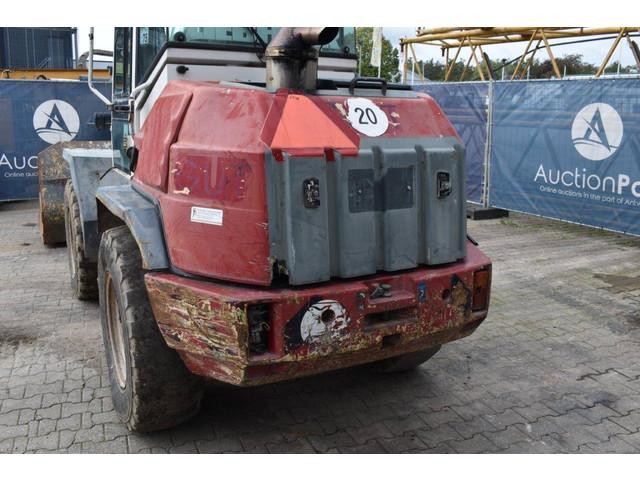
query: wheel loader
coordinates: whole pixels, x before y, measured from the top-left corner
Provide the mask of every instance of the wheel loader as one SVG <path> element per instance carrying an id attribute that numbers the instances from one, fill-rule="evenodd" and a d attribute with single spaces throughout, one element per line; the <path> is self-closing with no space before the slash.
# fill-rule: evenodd
<path id="1" fill-rule="evenodd" d="M 134 27 L 115 29 L 112 99 L 94 91 L 108 105 L 112 148 L 64 149 L 71 174 L 64 193 L 65 227 L 73 292 L 79 299 L 99 299 L 104 344 L 115 411 L 131 431 L 151 431 L 174 426 L 198 412 L 205 378 L 245 387 L 266 384 L 363 364 L 372 364 L 381 371 L 395 372 L 416 367 L 436 353 L 441 345 L 471 334 L 488 315 L 492 263 L 466 234 L 464 148 L 452 125 L 431 97 L 379 78 L 358 78 L 354 28 L 260 27 Z M 89 85 L 92 89 L 92 55 L 89 61 Z"/>

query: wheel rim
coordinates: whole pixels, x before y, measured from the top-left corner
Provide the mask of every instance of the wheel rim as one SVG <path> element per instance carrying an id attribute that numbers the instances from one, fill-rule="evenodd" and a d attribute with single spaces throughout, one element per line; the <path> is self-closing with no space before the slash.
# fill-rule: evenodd
<path id="1" fill-rule="evenodd" d="M 106 294 L 106 315 L 109 344 L 115 377 L 118 384 L 121 389 L 125 389 L 127 377 L 126 372 L 126 358 L 124 340 L 124 329 L 122 320 L 118 306 L 117 299 L 111 276 L 107 273 L 105 278 Z"/>

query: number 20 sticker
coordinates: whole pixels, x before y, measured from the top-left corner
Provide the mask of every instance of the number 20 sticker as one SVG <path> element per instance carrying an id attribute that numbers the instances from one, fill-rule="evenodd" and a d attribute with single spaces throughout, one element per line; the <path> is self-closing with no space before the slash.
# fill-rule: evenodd
<path id="1" fill-rule="evenodd" d="M 374 137 L 379 136 L 385 133 L 389 124 L 388 118 L 383 110 L 381 109 L 370 100 L 363 98 L 347 98 L 348 115 L 348 119 L 354 129 L 368 136 Z"/>

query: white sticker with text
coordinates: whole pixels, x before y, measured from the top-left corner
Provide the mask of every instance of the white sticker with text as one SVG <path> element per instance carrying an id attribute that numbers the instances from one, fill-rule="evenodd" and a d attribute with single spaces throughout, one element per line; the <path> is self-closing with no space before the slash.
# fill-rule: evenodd
<path id="1" fill-rule="evenodd" d="M 215 225 L 223 225 L 223 210 L 200 207 L 193 206 L 191 210 L 191 220 L 192 222 L 208 224 Z"/>

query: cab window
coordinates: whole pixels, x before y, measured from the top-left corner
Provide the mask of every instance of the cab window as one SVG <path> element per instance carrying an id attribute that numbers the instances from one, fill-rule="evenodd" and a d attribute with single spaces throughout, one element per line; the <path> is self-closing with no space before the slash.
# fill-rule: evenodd
<path id="1" fill-rule="evenodd" d="M 137 46 L 136 55 L 136 85 L 141 83 L 148 73 L 148 69 L 153 68 L 153 62 L 157 55 L 167 40 L 167 31 L 166 27 L 138 27 L 136 40 Z"/>
<path id="2" fill-rule="evenodd" d="M 114 46 L 114 61 L 113 84 L 113 90 L 114 96 L 128 96 L 131 91 L 131 51 L 132 49 L 131 28 L 116 27 L 115 31 Z"/>

